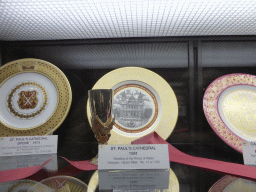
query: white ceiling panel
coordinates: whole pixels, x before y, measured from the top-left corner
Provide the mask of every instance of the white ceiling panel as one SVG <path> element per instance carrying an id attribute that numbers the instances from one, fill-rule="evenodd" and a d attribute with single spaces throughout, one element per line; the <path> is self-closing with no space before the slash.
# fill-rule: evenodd
<path id="1" fill-rule="evenodd" d="M 16 41 L 17 40 L 48 40 L 71 39 L 113 38 L 136 37 L 186 36 L 232 35 L 256 35 L 256 0 L 122 0 L 22 0 L 0 0 L 0 40 Z"/>

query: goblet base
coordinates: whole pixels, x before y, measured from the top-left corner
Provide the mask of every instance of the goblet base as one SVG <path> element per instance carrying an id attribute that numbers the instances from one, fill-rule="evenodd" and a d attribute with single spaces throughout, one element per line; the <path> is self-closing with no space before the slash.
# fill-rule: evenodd
<path id="1" fill-rule="evenodd" d="M 98 165 L 98 153 L 95 157 L 90 160 L 90 163 L 96 165 Z"/>

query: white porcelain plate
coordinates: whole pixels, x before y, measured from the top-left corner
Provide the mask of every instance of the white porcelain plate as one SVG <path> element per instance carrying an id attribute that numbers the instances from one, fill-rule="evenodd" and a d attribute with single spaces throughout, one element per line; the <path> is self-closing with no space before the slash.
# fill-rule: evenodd
<path id="1" fill-rule="evenodd" d="M 52 115 L 56 108 L 58 100 L 58 95 L 57 90 L 53 82 L 43 75 L 36 73 L 23 73 L 16 75 L 6 81 L 0 88 L 0 98 L 2 98 L 0 101 L 0 117 L 3 123 L 4 124 L 9 127 L 14 127 L 17 129 L 26 129 L 41 125 L 43 123 Z"/>
<path id="2" fill-rule="evenodd" d="M 0 68 L 0 115 L 0 136 L 36 135 L 46 135 L 50 130 L 54 131 L 59 126 L 66 116 L 70 108 L 72 96 L 70 86 L 68 81 L 64 74 L 55 66 L 45 61 L 36 59 L 23 59 L 14 61 L 5 65 Z"/>
<path id="3" fill-rule="evenodd" d="M 173 130 L 176 124 L 178 115 L 178 106 L 175 94 L 170 86 L 162 77 L 151 71 L 143 68 L 135 67 L 124 67 L 112 71 L 104 76 L 94 85 L 93 89 L 114 89 L 113 108 L 113 112 L 115 116 L 115 123 L 111 132 L 111 136 L 108 142 L 110 144 L 129 144 L 134 140 L 139 138 L 155 130 L 162 138 L 167 139 Z M 87 115 L 90 123 L 91 115 L 89 105 L 87 102 Z"/>

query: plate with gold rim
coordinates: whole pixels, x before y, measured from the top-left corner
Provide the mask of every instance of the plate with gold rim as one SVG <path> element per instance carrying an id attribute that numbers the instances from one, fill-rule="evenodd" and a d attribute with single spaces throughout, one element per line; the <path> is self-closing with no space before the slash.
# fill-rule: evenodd
<path id="1" fill-rule="evenodd" d="M 20 192 L 24 191 L 29 192 L 27 191 L 34 192 L 46 192 L 44 191 L 52 192 L 48 190 L 47 186 L 45 186 L 39 182 L 32 180 L 25 179 L 23 180 L 18 180 L 1 183 L 0 182 L 0 187 L 1 191 L 6 192 Z"/>
<path id="2" fill-rule="evenodd" d="M 250 192 L 254 192 L 256 187 L 256 182 L 249 180 L 244 179 L 228 175 L 226 175 L 219 180 L 210 188 L 208 192 L 239 192 L 243 191 Z"/>
<path id="3" fill-rule="evenodd" d="M 124 67 L 111 71 L 98 80 L 92 89 L 114 89 L 113 106 L 113 112 L 115 116 L 115 123 L 111 132 L 111 136 L 108 142 L 110 144 L 129 144 L 134 140 L 146 135 L 151 132 L 156 131 L 162 138 L 167 139 L 172 132 L 176 124 L 178 116 L 178 105 L 176 96 L 170 85 L 159 75 L 147 69 L 136 67 Z M 89 104 L 87 101 L 87 117 L 91 125 L 91 114 Z"/>
<path id="4" fill-rule="evenodd" d="M 82 181 L 81 180 L 74 177 L 63 175 L 59 176 L 56 176 L 50 177 L 41 181 L 40 184 L 42 184 L 46 186 L 53 191 L 58 192 L 86 192 L 88 186 Z"/>
<path id="5" fill-rule="evenodd" d="M 218 136 L 225 142 L 237 151 L 242 152 L 242 143 L 245 141 L 255 141 L 256 139 L 256 76 L 248 74 L 236 73 L 222 76 L 213 81 L 208 87 L 205 92 L 203 100 L 203 106 L 204 112 L 209 124 Z"/>
<path id="6" fill-rule="evenodd" d="M 42 135 L 47 135 L 49 132 L 54 131 L 59 127 L 66 117 L 70 109 L 72 97 L 71 88 L 68 80 L 62 71 L 52 64 L 46 61 L 37 59 L 30 58 L 28 59 L 22 59 L 10 62 L 0 67 L 0 137 L 11 136 Z"/>

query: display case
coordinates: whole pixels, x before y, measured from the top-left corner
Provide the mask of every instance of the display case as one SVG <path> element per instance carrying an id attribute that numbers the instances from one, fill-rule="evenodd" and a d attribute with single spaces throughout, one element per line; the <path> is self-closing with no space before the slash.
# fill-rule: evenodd
<path id="1" fill-rule="evenodd" d="M 18 59 L 33 58 L 44 60 L 56 65 L 66 76 L 70 84 L 72 92 L 72 103 L 68 115 L 60 126 L 53 134 L 58 136 L 58 151 L 56 159 L 57 169 L 53 170 L 43 169 L 25 179 L 40 181 L 54 176 L 63 175 L 70 176 L 79 179 L 88 186 L 95 170 L 85 171 L 72 166 L 62 157 L 75 161 L 83 161 L 92 159 L 98 153 L 98 144 L 91 129 L 87 116 L 87 108 L 88 92 L 103 76 L 116 69 L 124 67 L 138 67 L 148 69 L 163 78 L 171 87 L 175 94 L 178 105 L 178 117 L 173 130 L 166 140 L 170 144 L 182 152 L 192 156 L 240 164 L 244 164 L 242 152 L 235 149 L 215 132 L 205 114 L 203 103 L 206 90 L 213 81 L 225 75 L 229 75 L 234 73 L 256 75 L 256 36 L 208 36 L 203 37 L 179 37 L 145 38 L 102 39 L 82 40 L 36 41 L 2 41 L 0 58 L 2 67 L 7 63 Z M 179 163 L 171 162 L 170 167 L 178 181 L 178 188 L 169 189 L 171 191 L 190 192 L 221 191 L 227 190 L 254 189 L 256 185 L 255 181 L 228 175 L 211 170 L 207 170 Z M 173 129 L 167 126 L 163 129 Z M 177 186 L 174 181 L 171 186 Z"/>

